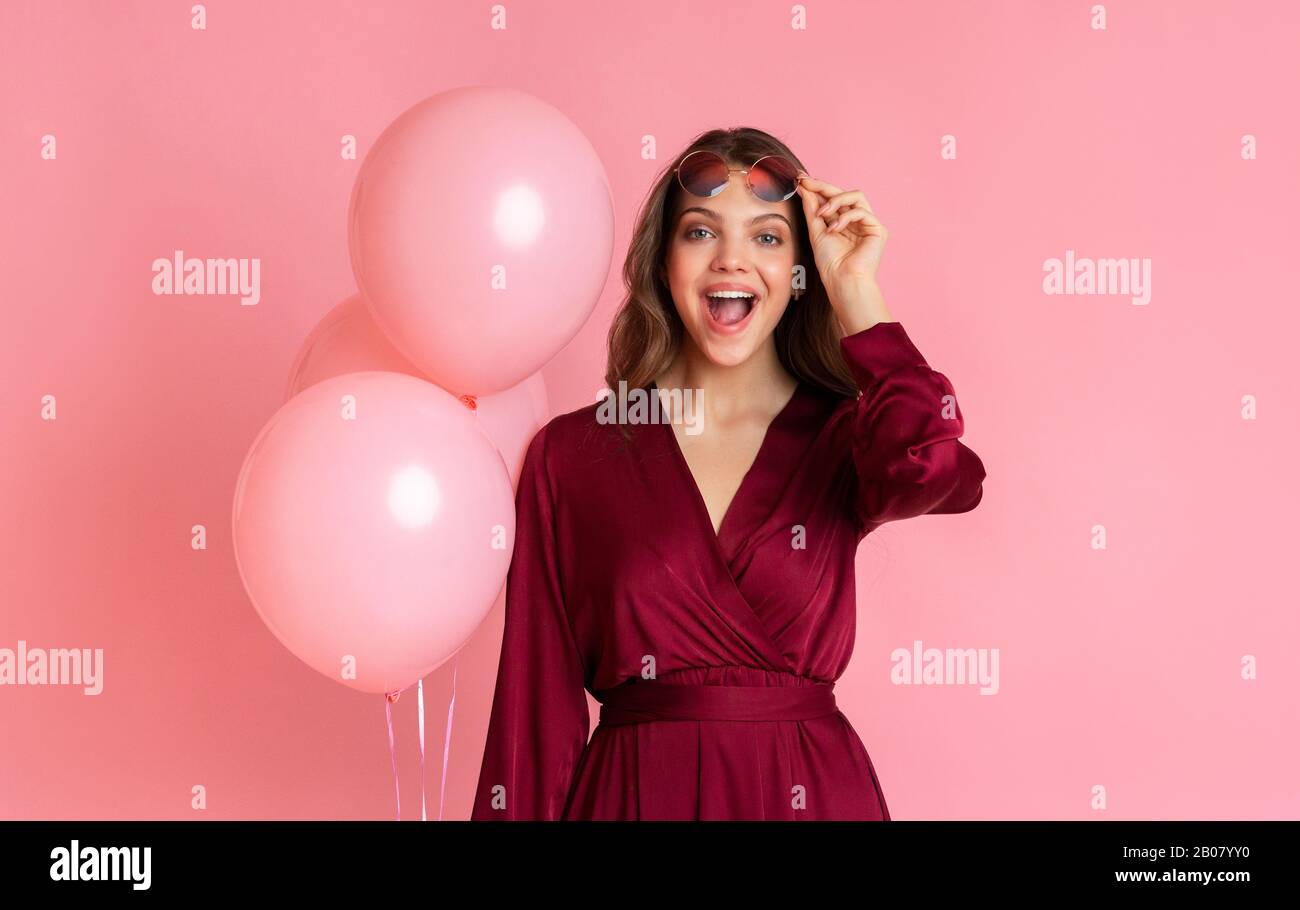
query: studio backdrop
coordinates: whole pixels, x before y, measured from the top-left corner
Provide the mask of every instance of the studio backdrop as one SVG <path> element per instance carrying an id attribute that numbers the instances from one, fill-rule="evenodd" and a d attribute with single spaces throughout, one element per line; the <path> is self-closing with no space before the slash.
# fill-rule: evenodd
<path id="1" fill-rule="evenodd" d="M 1284 819 L 1300 815 L 1295 773 L 1300 722 L 1300 617 L 1293 588 L 1300 421 L 1293 368 L 1299 323 L 1293 271 L 1300 161 L 1295 45 L 1300 7 L 1286 2 L 687 2 L 12 2 L 0 7 L 0 200 L 0 818 L 34 819 L 468 819 L 478 781 L 502 642 L 504 583 L 516 536 L 516 490 L 530 440 L 553 418 L 593 404 L 605 389 L 607 332 L 626 294 L 622 270 L 641 203 L 675 154 L 706 129 L 754 126 L 793 147 L 814 177 L 864 193 L 891 237 L 876 278 L 897 321 L 959 392 L 964 438 L 988 468 L 978 509 L 882 525 L 857 550 L 853 656 L 834 693 L 875 763 L 894 819 Z M 366 510 L 382 474 L 387 525 Z"/>

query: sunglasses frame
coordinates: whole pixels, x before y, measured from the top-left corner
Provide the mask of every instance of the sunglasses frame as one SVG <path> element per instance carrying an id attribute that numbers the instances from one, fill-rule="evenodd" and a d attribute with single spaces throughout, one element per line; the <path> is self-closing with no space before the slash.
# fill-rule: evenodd
<path id="1" fill-rule="evenodd" d="M 745 181 L 751 193 L 763 202 L 784 202 L 797 195 L 799 177 L 808 175 L 806 171 L 799 167 L 791 160 L 782 155 L 772 154 L 762 156 L 747 168 L 727 168 L 727 180 L 718 186 L 718 191 L 709 195 L 700 195 L 689 189 L 682 180 L 680 171 L 685 162 L 696 155 L 703 154 L 710 155 L 719 160 L 725 167 L 726 161 L 718 153 L 705 149 L 699 149 L 685 156 L 673 170 L 679 186 L 686 192 L 697 198 L 711 198 L 721 192 L 730 180 L 730 175 L 737 172 L 745 174 Z M 769 158 L 774 158 L 786 162 L 795 168 L 797 172 L 795 180 L 795 189 L 788 195 L 779 200 L 767 200 L 757 194 L 749 175 L 751 171 L 760 163 Z"/>

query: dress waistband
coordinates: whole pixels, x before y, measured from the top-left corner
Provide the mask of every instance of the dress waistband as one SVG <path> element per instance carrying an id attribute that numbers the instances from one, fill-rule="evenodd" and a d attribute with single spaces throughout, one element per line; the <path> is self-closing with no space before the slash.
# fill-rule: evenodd
<path id="1" fill-rule="evenodd" d="M 606 726 L 630 724 L 652 721 L 792 721 L 812 719 L 838 712 L 832 683 L 803 686 L 720 686 L 697 684 L 682 685 L 652 681 L 635 681 L 593 693 L 602 706 L 599 723 Z"/>

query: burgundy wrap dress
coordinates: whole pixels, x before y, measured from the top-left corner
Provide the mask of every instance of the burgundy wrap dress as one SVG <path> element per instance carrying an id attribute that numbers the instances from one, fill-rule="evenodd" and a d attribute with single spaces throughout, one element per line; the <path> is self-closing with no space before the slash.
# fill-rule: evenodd
<path id="1" fill-rule="evenodd" d="M 834 701 L 833 686 L 848 664 L 855 636 L 855 553 L 864 536 L 884 523 L 929 513 L 965 513 L 980 503 L 985 470 L 980 458 L 960 441 L 964 424 L 949 380 L 930 368 L 899 323 L 880 323 L 841 340 L 842 352 L 863 393 L 851 399 L 803 382 L 771 424 L 716 533 L 670 423 L 629 424 L 631 443 L 597 417 L 597 403 L 554 418 L 533 437 L 518 483 L 515 547 L 507 579 L 504 642 L 471 820 L 890 820 L 884 794 L 865 747 Z M 588 691 L 601 703 L 599 722 L 589 740 Z"/>

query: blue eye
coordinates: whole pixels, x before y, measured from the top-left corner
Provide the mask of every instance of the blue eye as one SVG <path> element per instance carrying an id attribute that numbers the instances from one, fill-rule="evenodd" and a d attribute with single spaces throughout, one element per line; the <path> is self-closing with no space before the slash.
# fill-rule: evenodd
<path id="1" fill-rule="evenodd" d="M 759 235 L 760 245 L 769 246 L 776 246 L 780 245 L 784 242 L 780 236 L 771 232 L 767 232 Z M 711 235 L 711 231 L 702 227 L 695 227 L 687 231 L 685 237 L 690 240 L 703 239 L 696 236 L 698 231 L 699 234 Z M 771 238 L 764 242 L 763 238 Z"/>

